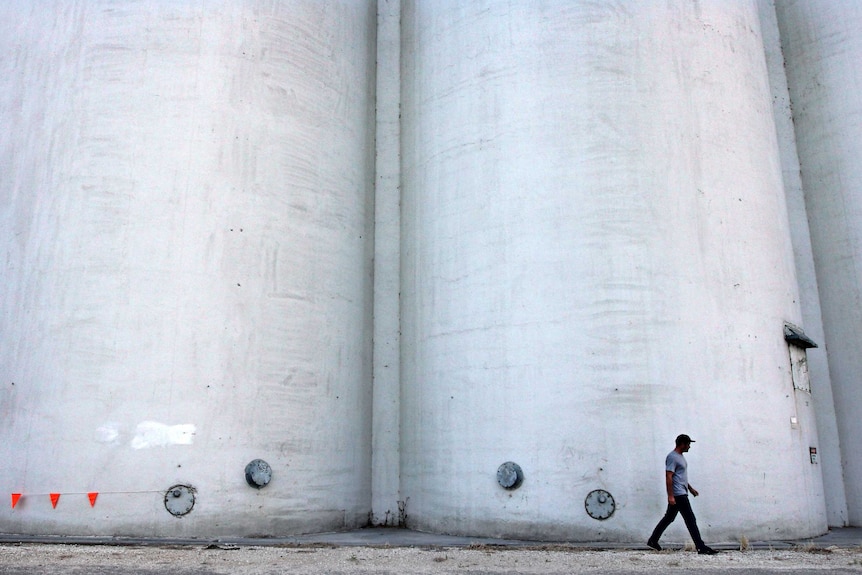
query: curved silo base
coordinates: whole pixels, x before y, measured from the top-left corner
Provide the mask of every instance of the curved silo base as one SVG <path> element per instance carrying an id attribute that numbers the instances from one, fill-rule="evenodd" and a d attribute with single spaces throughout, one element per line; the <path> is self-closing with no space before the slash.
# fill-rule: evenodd
<path id="1" fill-rule="evenodd" d="M 273 536 L 364 526 L 370 510 L 370 236 L 368 207 L 373 185 L 373 89 L 375 2 L 302 2 L 205 5 L 153 1 L 124 6 L 106 2 L 71 2 L 50 10 L 16 4 L 0 7 L 0 46 L 5 54 L 0 89 L 1 147 L 4 151 L 0 220 L 9 231 L 0 242 L 4 270 L 0 296 L 0 330 L 4 409 L 1 484 L 21 495 L 17 505 L 0 510 L 0 531 L 29 534 L 185 537 Z M 268 463 L 273 473 L 265 487 L 248 484 L 245 466 L 258 458 Z"/>
<path id="2" fill-rule="evenodd" d="M 799 323 L 798 297 L 758 14 L 753 6 L 676 3 L 661 6 L 572 3 L 565 6 L 526 2 L 505 6 L 482 2 L 453 6 L 412 1 L 403 8 L 402 98 L 403 234 L 402 285 L 402 422 L 401 476 L 409 526 L 444 533 L 536 539 L 641 541 L 665 511 L 664 459 L 676 435 L 685 431 L 699 440 L 689 457 L 691 482 L 703 493 L 694 504 L 706 537 L 806 537 L 826 531 L 820 470 L 807 459 L 817 437 L 804 392 L 794 388 L 784 322 Z M 593 519 L 584 502 L 595 489 L 612 493 L 618 507 L 608 519 Z M 495 482 L 497 467 L 510 460 L 524 469 L 523 485 L 508 491 Z"/>

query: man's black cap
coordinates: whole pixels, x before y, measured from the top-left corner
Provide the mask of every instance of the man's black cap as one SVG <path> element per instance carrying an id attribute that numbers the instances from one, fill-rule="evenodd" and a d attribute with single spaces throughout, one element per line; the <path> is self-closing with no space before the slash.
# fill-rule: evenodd
<path id="1" fill-rule="evenodd" d="M 690 443 L 694 443 L 696 441 L 692 439 L 691 439 L 689 435 L 685 434 L 680 434 L 676 439 L 676 444 L 677 446 Z"/>

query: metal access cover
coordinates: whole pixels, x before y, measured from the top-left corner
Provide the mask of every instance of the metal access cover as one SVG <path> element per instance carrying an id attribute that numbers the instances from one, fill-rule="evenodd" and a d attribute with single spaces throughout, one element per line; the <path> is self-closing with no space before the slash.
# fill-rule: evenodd
<path id="1" fill-rule="evenodd" d="M 165 508 L 173 515 L 179 517 L 186 515 L 193 509 L 195 502 L 195 491 L 193 487 L 185 485 L 174 485 L 166 491 L 164 499 Z"/>
<path id="2" fill-rule="evenodd" d="M 604 520 L 610 517 L 615 512 L 615 502 L 613 496 L 608 492 L 601 489 L 590 491 L 585 499 L 585 508 L 589 516 L 598 520 Z"/>
<path id="3" fill-rule="evenodd" d="M 504 489 L 511 490 L 517 489 L 522 484 L 524 476 L 522 470 L 519 465 L 513 462 L 505 462 L 497 469 L 497 481 Z"/>
<path id="4" fill-rule="evenodd" d="M 267 462 L 260 459 L 255 459 L 248 464 L 245 469 L 245 475 L 247 483 L 251 486 L 259 489 L 265 486 L 271 481 L 272 475 L 272 470 L 270 466 Z"/>

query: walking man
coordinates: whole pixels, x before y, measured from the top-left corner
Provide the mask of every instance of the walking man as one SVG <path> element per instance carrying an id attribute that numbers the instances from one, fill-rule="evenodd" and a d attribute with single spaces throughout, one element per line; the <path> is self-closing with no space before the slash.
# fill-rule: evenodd
<path id="1" fill-rule="evenodd" d="M 665 530 L 675 519 L 678 513 L 682 515 L 688 530 L 694 542 L 699 554 L 715 555 L 719 552 L 707 546 L 701 537 L 691 505 L 689 501 L 688 493 L 695 497 L 699 495 L 698 491 L 689 484 L 687 473 L 687 462 L 683 455 L 690 450 L 690 444 L 694 442 L 687 434 L 680 434 L 675 441 L 675 449 L 667 455 L 665 463 L 665 477 L 668 503 L 667 510 L 663 518 L 659 521 L 647 543 L 650 548 L 661 551 L 659 540 Z"/>

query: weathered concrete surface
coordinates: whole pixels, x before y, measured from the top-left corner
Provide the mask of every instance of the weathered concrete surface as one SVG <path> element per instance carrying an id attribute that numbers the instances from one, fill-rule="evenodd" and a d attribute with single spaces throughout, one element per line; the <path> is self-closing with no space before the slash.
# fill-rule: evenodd
<path id="1" fill-rule="evenodd" d="M 375 1 L 223 2 L 198 3 L 151 0 L 131 4 L 85 0 L 42 4 L 3 1 L 0 5 L 0 343 L 0 453 L 2 494 L 24 493 L 19 505 L 0 507 L 0 530 L 55 534 L 198 535 L 279 534 L 355 527 L 367 524 L 371 489 L 371 240 L 374 146 L 374 68 L 376 9 Z M 196 509 L 182 520 L 169 516 L 163 505 L 163 492 L 179 482 L 197 489 Z M 259 457 L 274 468 L 273 481 L 260 492 L 244 483 L 244 466 Z M 52 491 L 64 494 L 55 510 L 47 497 Z M 101 493 L 95 508 L 86 503 L 89 490 Z"/>
<path id="2" fill-rule="evenodd" d="M 776 3 L 796 129 L 796 136 L 819 285 L 839 435 L 842 442 L 842 460 L 850 524 L 862 526 L 862 449 L 862 395 L 860 388 L 862 333 L 862 257 L 862 164 L 859 160 L 862 143 L 862 24 L 862 4 L 851 1 L 817 3 L 789 0 Z"/>
<path id="3" fill-rule="evenodd" d="M 773 0 L 759 0 L 758 5 L 766 59 L 773 99 L 772 103 L 781 161 L 785 194 L 787 201 L 796 271 L 800 289 L 800 302 L 805 333 L 818 343 L 818 347 L 807 350 L 807 356 L 816 421 L 818 445 L 828 523 L 832 526 L 848 526 L 848 515 L 841 447 L 841 439 L 838 429 L 820 301 L 820 292 L 816 274 L 805 196 L 801 178 L 799 157 L 794 126 L 793 113 L 785 70 L 785 62 Z"/>
<path id="4" fill-rule="evenodd" d="M 504 537 L 624 541 L 645 524 L 654 524 L 664 510 L 663 461 L 677 434 L 685 431 L 700 441 L 689 455 L 691 482 L 702 491 L 694 506 L 707 536 L 765 538 L 819 534 L 827 530 L 820 467 L 809 463 L 809 448 L 818 444 L 810 393 L 794 391 L 783 324 L 802 320 L 759 15 L 755 3 L 405 2 L 402 14 L 402 231 L 402 487 L 408 527 L 431 531 Z M 614 495 L 618 511 L 607 521 L 594 521 L 583 509 L 586 494 L 601 487 Z M 505 492 L 493 479 L 498 466 L 509 460 L 521 465 L 526 479 L 519 490 Z"/>
<path id="5" fill-rule="evenodd" d="M 701 526 L 709 539 L 793 537 L 822 533 L 828 521 L 820 465 L 830 465 L 831 514 L 841 522 L 839 443 L 830 425 L 821 445 L 809 392 L 794 390 L 782 323 L 818 323 L 807 307 L 818 288 L 806 270 L 799 292 L 793 251 L 802 226 L 790 233 L 786 196 L 796 222 L 803 220 L 798 185 L 788 196 L 788 116 L 776 127 L 764 53 L 778 59 L 755 3 L 404 2 L 402 39 L 394 2 L 364 0 L 193 4 L 150 0 L 132 4 L 72 1 L 45 7 L 22 2 L 0 3 L 0 230 L 0 398 L 2 402 L 0 487 L 25 496 L 13 507 L 0 507 L 0 530 L 52 534 L 72 533 L 153 536 L 276 535 L 393 522 L 449 533 L 625 542 L 658 519 L 663 509 L 662 460 L 680 430 L 700 440 L 690 457 Z M 790 65 L 822 128 L 798 153 L 827 157 L 827 188 L 850 182 L 850 192 L 820 210 L 822 284 L 856 254 L 858 123 L 858 41 L 851 37 L 821 60 L 830 86 L 846 96 L 835 103 L 804 62 Z M 856 445 L 860 407 L 853 374 L 859 322 L 852 311 L 827 339 L 851 360 L 838 362 L 840 432 Z M 802 58 L 856 29 L 858 8 L 836 2 L 824 18 L 793 29 Z M 164 511 L 164 491 L 175 482 L 192 484 L 198 497 L 194 513 L 178 520 Z M 834 287 L 827 324 L 859 298 L 850 264 Z M 618 507 L 601 523 L 585 515 L 584 495 L 597 487 L 613 492 Z M 273 465 L 274 482 L 260 492 L 243 483 L 242 469 L 256 457 Z M 512 459 L 527 475 L 522 489 L 505 492 L 493 480 L 498 465 Z M 859 490 L 858 459 L 851 458 L 846 477 Z M 830 222 L 845 198 L 848 204 L 833 235 Z M 825 455 L 817 465 L 809 462 L 810 447 Z M 87 505 L 87 492 L 99 492 L 98 505 Z M 831 253 L 830 241 L 851 249 Z"/>

